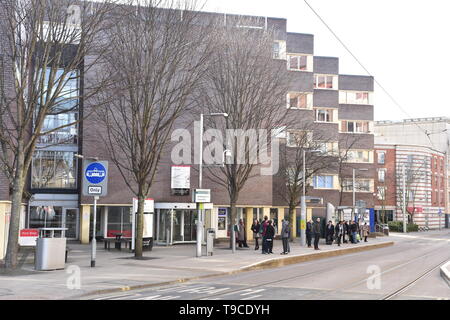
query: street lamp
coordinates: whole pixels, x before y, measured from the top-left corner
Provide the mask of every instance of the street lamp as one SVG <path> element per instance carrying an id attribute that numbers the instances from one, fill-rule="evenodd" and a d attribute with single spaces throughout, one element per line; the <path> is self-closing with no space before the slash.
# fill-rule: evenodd
<path id="1" fill-rule="evenodd" d="M 91 244 L 91 267 L 95 267 L 96 255 L 96 220 L 97 204 L 97 200 L 99 200 L 99 196 L 94 196 L 93 220 L 93 236 Z M 83 157 L 85 156 L 78 154 L 73 155 L 77 158 L 82 159 L 97 161 L 98 161 L 98 157 Z"/>
<path id="2" fill-rule="evenodd" d="M 370 170 L 366 168 L 358 169 L 353 168 L 353 181 L 352 185 L 353 193 L 353 206 L 354 220 L 356 217 L 356 193 L 355 188 L 356 182 L 355 175 L 356 170 L 361 171 L 368 171 Z"/>
<path id="3" fill-rule="evenodd" d="M 301 198 L 301 203 L 300 224 L 300 242 L 301 246 L 306 246 L 306 178 L 306 150 L 304 147 L 302 151 L 303 155 L 303 170 L 302 174 L 303 186 L 303 194 Z M 321 151 L 319 150 L 308 150 L 308 152 L 313 153 L 321 153 Z"/>
<path id="4" fill-rule="evenodd" d="M 202 187 L 202 183 L 203 151 L 203 122 L 204 116 L 219 116 L 228 117 L 228 113 L 213 113 L 206 115 L 200 113 L 200 138 L 199 142 L 200 146 L 199 155 L 200 160 L 199 163 L 199 189 L 203 188 Z M 198 208 L 198 216 L 196 226 L 197 224 L 197 231 L 196 252 L 196 256 L 201 258 L 202 254 L 202 227 L 203 229 L 202 223 L 203 209 Z"/>

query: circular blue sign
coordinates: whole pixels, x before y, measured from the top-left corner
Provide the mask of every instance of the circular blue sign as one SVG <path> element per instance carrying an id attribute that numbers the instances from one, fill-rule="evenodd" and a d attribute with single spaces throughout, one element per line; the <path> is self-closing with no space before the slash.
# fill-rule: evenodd
<path id="1" fill-rule="evenodd" d="M 93 184 L 98 184 L 102 182 L 106 177 L 106 170 L 104 166 L 100 163 L 96 162 L 89 165 L 88 165 L 85 172 L 85 176 L 88 182 L 92 183 Z"/>

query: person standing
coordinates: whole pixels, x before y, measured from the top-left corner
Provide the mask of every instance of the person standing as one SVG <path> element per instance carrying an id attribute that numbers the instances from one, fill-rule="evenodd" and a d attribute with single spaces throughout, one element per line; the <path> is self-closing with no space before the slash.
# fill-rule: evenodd
<path id="1" fill-rule="evenodd" d="M 355 221 L 352 221 L 350 226 L 351 236 L 352 243 L 355 244 L 357 243 L 357 223 L 356 225 Z"/>
<path id="2" fill-rule="evenodd" d="M 266 216 L 264 216 L 264 220 L 260 225 L 260 232 L 262 236 L 262 252 L 263 254 L 267 254 L 268 252 L 267 247 L 266 234 L 268 223 L 268 217 Z"/>
<path id="3" fill-rule="evenodd" d="M 272 254 L 273 254 L 273 250 L 272 252 L 273 246 L 273 242 L 275 235 L 275 230 L 272 224 L 272 220 L 269 220 L 268 223 L 266 230 L 266 235 L 267 249 L 267 253 Z"/>
<path id="4" fill-rule="evenodd" d="M 343 226 L 343 243 L 348 243 L 348 241 L 346 237 L 346 235 L 349 235 L 349 226 L 347 221 L 344 221 Z"/>
<path id="5" fill-rule="evenodd" d="M 339 221 L 335 228 L 335 236 L 338 246 L 342 245 L 341 244 L 341 240 L 343 236 L 344 238 L 344 226 L 343 221 Z"/>
<path id="6" fill-rule="evenodd" d="M 255 218 L 251 227 L 251 229 L 253 233 L 255 241 L 255 250 L 258 250 L 259 248 L 259 241 L 258 241 L 261 235 L 260 232 L 260 224 L 258 220 L 256 219 Z"/>
<path id="7" fill-rule="evenodd" d="M 368 225 L 366 224 L 368 223 L 365 223 L 362 228 L 362 235 L 364 239 L 364 242 L 368 242 L 367 240 L 367 236 L 368 237 L 370 233 L 370 229 Z"/>
<path id="8" fill-rule="evenodd" d="M 289 221 L 285 220 L 284 219 L 282 223 L 281 238 L 282 236 L 283 252 L 280 254 L 287 254 L 290 252 L 289 243 L 290 234 L 291 234 L 290 230 Z"/>
<path id="9" fill-rule="evenodd" d="M 316 222 L 313 224 L 314 242 L 314 249 L 316 250 L 320 250 L 318 246 L 320 238 L 321 231 L 320 222 L 320 218 L 317 218 Z"/>
<path id="10" fill-rule="evenodd" d="M 332 222 L 333 221 L 329 221 L 327 226 L 326 229 L 326 244 L 328 245 L 332 245 L 333 241 L 334 231 L 335 228 Z"/>
<path id="11" fill-rule="evenodd" d="M 312 236 L 313 232 L 312 229 L 313 223 L 311 220 L 307 222 L 306 227 L 306 239 L 308 247 L 309 248 L 313 247 L 312 246 L 311 244 L 312 242 Z"/>

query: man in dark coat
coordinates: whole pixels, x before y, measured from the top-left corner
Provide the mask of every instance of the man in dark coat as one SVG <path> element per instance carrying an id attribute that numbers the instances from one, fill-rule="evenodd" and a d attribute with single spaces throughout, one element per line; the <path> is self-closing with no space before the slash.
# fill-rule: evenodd
<path id="1" fill-rule="evenodd" d="M 355 244 L 357 243 L 357 232 L 358 228 L 357 224 L 353 221 L 352 221 L 350 226 L 351 238 L 351 242 Z"/>
<path id="2" fill-rule="evenodd" d="M 275 235 L 275 230 L 272 224 L 272 220 L 269 220 L 268 223 L 266 230 L 266 234 L 265 234 L 267 245 L 267 252 L 265 253 L 273 254 L 272 250 L 273 248 L 273 242 Z"/>
<path id="3" fill-rule="evenodd" d="M 316 222 L 313 224 L 314 242 L 314 249 L 316 250 L 320 250 L 318 246 L 320 238 L 321 230 L 320 222 L 320 218 L 317 218 Z"/>
<path id="4" fill-rule="evenodd" d="M 262 229 L 261 233 L 262 237 L 262 252 L 263 254 L 267 254 L 268 252 L 267 247 L 266 234 L 268 223 L 268 217 L 266 216 L 264 216 L 264 220 L 261 224 L 261 229 Z"/>
<path id="5" fill-rule="evenodd" d="M 308 247 L 309 248 L 313 247 L 312 246 L 311 244 L 312 242 L 312 237 L 313 233 L 312 229 L 313 223 L 311 220 L 307 222 L 306 227 L 306 239 Z"/>
<path id="6" fill-rule="evenodd" d="M 333 221 L 329 221 L 327 226 L 326 229 L 326 244 L 328 245 L 332 245 L 333 241 L 334 231 L 334 226 L 332 222 Z"/>

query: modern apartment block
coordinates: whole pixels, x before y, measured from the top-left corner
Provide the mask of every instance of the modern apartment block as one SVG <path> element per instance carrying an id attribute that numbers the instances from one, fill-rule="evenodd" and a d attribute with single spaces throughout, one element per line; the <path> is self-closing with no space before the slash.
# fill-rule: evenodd
<path id="1" fill-rule="evenodd" d="M 431 228 L 448 227 L 449 215 L 449 165 L 450 119 L 443 117 L 438 118 L 421 118 L 398 121 L 378 121 L 375 125 L 375 147 L 377 155 L 377 162 L 378 178 L 376 182 L 378 195 L 375 207 L 379 218 L 384 212 L 388 221 L 403 219 L 403 166 L 405 166 L 406 209 L 409 214 L 409 219 L 421 226 L 425 226 Z"/>
<path id="2" fill-rule="evenodd" d="M 314 35 L 286 32 L 286 19 L 264 17 L 252 17 L 259 23 L 253 28 L 274 28 L 276 32 L 273 49 L 273 58 L 286 64 L 286 72 L 293 73 L 294 79 L 286 96 L 286 106 L 289 110 L 289 116 L 296 120 L 292 126 L 286 128 L 281 141 L 287 148 L 296 148 L 293 138 L 303 127 L 294 125 L 306 120 L 314 126 L 314 131 L 328 138 L 321 148 L 323 153 L 338 155 L 341 151 L 347 151 L 348 157 L 339 175 L 336 166 L 313 178 L 306 192 L 312 199 L 308 205 L 308 218 L 318 217 L 325 218 L 328 202 L 335 207 L 353 205 L 353 190 L 356 194 L 356 200 L 364 200 L 367 208 L 374 208 L 373 196 L 375 192 L 374 141 L 374 81 L 372 77 L 339 74 L 339 58 L 314 56 Z M 87 118 L 81 125 L 67 128 L 42 139 L 33 160 L 27 189 L 33 196 L 25 200 L 22 221 L 22 228 L 58 227 L 63 226 L 68 228 L 67 237 L 88 244 L 92 235 L 93 198 L 81 195 L 81 175 L 82 163 L 75 155 L 95 156 L 108 161 L 108 153 L 101 148 L 97 135 L 96 123 Z M 169 152 L 163 157 L 150 196 L 155 201 L 154 236 L 156 243 L 182 243 L 196 240 L 195 222 L 197 215 L 197 206 L 192 200 L 192 189 L 197 188 L 198 174 L 195 166 L 177 166 L 172 163 Z M 108 195 L 98 200 L 96 236 L 111 237 L 118 231 L 126 236 L 131 236 L 131 213 L 133 197 L 116 167 L 110 161 Z M 248 181 L 238 201 L 238 215 L 243 218 L 248 228 L 254 218 L 261 218 L 267 214 L 278 226 L 287 214 L 287 203 L 279 196 L 272 176 L 257 176 Z M 230 217 L 228 193 L 205 176 L 202 187 L 211 189 L 212 203 L 206 205 L 206 228 L 215 228 L 217 238 L 229 237 Z M 5 181 L 0 175 L 0 221 L 4 221 L 1 215 L 9 212 L 10 203 Z M 189 177 L 190 184 L 181 190 L 173 187 L 174 171 Z M 84 110 L 77 110 L 70 114 L 50 120 L 63 123 L 78 116 Z M 73 90 L 82 90 L 82 81 L 66 83 Z M 224 23 L 233 23 L 233 15 L 216 14 L 224 19 Z M 0 232 L 6 228 L 5 224 L 0 223 Z M 340 188 L 340 180 L 344 180 L 344 189 Z M 355 186 L 352 179 L 354 171 L 356 178 Z M 58 139 L 64 140 L 65 144 L 58 144 Z M 248 229 L 248 238 L 253 236 Z"/>

